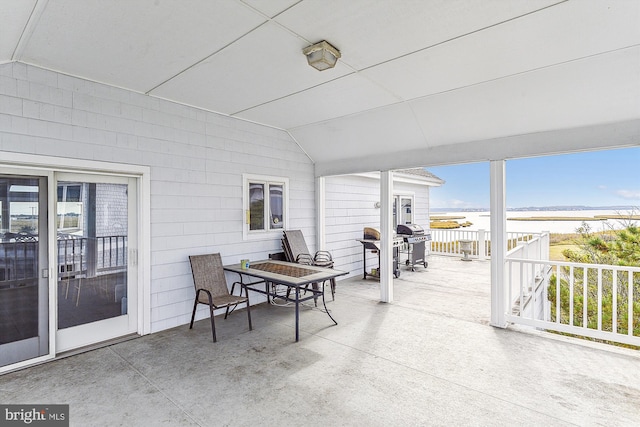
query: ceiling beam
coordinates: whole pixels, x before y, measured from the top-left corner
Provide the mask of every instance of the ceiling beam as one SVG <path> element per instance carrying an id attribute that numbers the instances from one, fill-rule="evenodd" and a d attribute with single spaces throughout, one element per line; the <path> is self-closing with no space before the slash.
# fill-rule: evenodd
<path id="1" fill-rule="evenodd" d="M 395 153 L 391 156 L 387 153 L 373 156 L 365 156 L 315 164 L 315 176 L 325 176 L 363 172 L 468 163 L 562 154 L 577 152 L 640 146 L 640 119 L 575 128 L 549 131 L 454 144 L 437 146 Z"/>

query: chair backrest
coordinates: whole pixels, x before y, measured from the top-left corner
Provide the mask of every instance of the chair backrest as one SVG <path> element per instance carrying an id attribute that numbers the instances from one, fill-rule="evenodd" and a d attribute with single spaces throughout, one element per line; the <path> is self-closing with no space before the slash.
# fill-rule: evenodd
<path id="1" fill-rule="evenodd" d="M 314 261 L 310 254 L 308 254 L 302 253 L 297 256 L 295 263 L 296 262 L 299 264 L 309 265 L 313 265 Z"/>
<path id="2" fill-rule="evenodd" d="M 298 258 L 300 254 L 310 254 L 309 250 L 301 230 L 284 230 L 284 234 L 288 251 L 286 251 L 290 262 L 297 262 Z"/>
<path id="3" fill-rule="evenodd" d="M 212 297 L 229 295 L 229 291 L 227 285 L 222 262 L 221 257 L 219 253 L 189 256 L 193 277 L 194 285 L 195 289 L 205 289 L 212 293 Z"/>

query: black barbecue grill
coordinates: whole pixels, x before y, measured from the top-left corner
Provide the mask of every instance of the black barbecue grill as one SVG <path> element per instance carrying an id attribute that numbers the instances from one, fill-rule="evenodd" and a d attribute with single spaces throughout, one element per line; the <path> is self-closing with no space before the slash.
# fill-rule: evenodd
<path id="1" fill-rule="evenodd" d="M 403 237 L 403 239 L 406 244 L 406 252 L 407 256 L 406 265 L 411 267 L 411 271 L 415 271 L 414 266 L 421 263 L 425 268 L 429 265 L 426 259 L 428 252 L 426 248 L 426 242 L 431 240 L 431 233 L 426 233 L 422 227 L 416 224 L 399 224 L 396 231 L 398 235 Z"/>

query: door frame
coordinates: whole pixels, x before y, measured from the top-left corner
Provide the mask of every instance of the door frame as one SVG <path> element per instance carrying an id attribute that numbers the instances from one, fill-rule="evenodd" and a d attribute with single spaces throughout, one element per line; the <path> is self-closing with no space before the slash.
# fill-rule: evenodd
<path id="1" fill-rule="evenodd" d="M 137 305 L 137 334 L 144 335 L 151 333 L 150 232 L 150 167 L 146 166 L 36 155 L 17 153 L 3 152 L 3 157 L 0 163 L 0 172 L 4 169 L 14 169 L 22 173 L 47 177 L 48 195 L 48 238 L 49 252 L 48 256 L 49 296 L 49 354 L 10 365 L 0 367 L 0 374 L 54 359 L 58 356 L 55 339 L 57 328 L 57 261 L 55 257 L 56 233 L 56 223 L 53 215 L 57 192 L 54 183 L 54 172 L 123 176 L 136 179 L 138 196 L 136 218 L 138 226 L 136 232 L 138 244 L 137 263 L 138 300 Z"/>

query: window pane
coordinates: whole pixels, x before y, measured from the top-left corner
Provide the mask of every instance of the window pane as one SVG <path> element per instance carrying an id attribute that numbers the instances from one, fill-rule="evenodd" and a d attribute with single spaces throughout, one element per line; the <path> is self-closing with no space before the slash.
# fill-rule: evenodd
<path id="1" fill-rule="evenodd" d="M 283 184 L 269 184 L 270 204 L 270 229 L 282 229 L 284 224 L 283 219 Z"/>
<path id="2" fill-rule="evenodd" d="M 84 183 L 83 199 L 79 202 L 58 202 L 58 231 L 57 235 L 58 259 L 58 329 L 63 329 L 127 314 L 128 276 L 128 185 L 113 183 Z M 72 186 L 60 181 L 58 188 L 62 187 L 80 189 L 80 186 Z"/>
<path id="3" fill-rule="evenodd" d="M 401 198 L 401 218 L 402 224 L 411 224 L 412 222 L 412 199 L 410 198 Z"/>
<path id="4" fill-rule="evenodd" d="M 399 223 L 398 220 L 397 209 L 398 199 L 399 198 L 395 197 L 393 199 L 393 218 L 394 230 L 396 230 Z"/>
<path id="5" fill-rule="evenodd" d="M 249 188 L 250 230 L 265 230 L 264 221 L 264 184 L 254 183 L 250 183 Z"/>
<path id="6" fill-rule="evenodd" d="M 81 185 L 77 184 L 78 185 L 58 185 L 57 192 L 58 202 L 81 202 Z"/>

